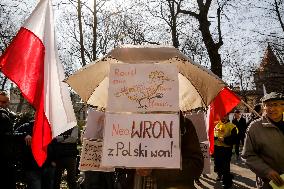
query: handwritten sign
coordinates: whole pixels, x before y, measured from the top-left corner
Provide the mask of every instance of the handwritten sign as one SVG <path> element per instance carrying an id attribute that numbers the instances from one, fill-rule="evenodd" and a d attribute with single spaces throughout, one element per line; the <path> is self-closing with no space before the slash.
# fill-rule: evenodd
<path id="1" fill-rule="evenodd" d="M 81 171 L 94 171 L 113 172 L 114 170 L 114 168 L 105 167 L 101 166 L 102 148 L 102 142 L 100 141 L 96 141 L 86 140 L 86 138 L 83 142 L 83 147 L 82 149 L 80 161 L 79 168 Z"/>
<path id="2" fill-rule="evenodd" d="M 103 135 L 104 121 L 104 114 L 106 113 L 98 111 L 94 109 L 90 108 L 88 111 L 88 113 L 86 125 L 86 130 L 85 130 L 83 138 L 90 139 L 102 139 Z"/>
<path id="3" fill-rule="evenodd" d="M 210 161 L 209 146 L 209 142 L 203 142 L 199 144 L 201 145 L 200 146 L 204 159 L 204 163 L 203 174 L 209 174 L 211 173 L 210 168 Z"/>
<path id="4" fill-rule="evenodd" d="M 179 122 L 179 116 L 175 114 L 115 114 L 106 113 L 106 126 L 104 132 L 104 139 L 102 165 L 109 166 L 138 167 L 180 168 L 180 157 Z"/>
<path id="5" fill-rule="evenodd" d="M 179 111 L 179 98 L 178 93 L 179 89 L 178 76 L 178 71 L 176 66 L 172 64 L 111 64 L 110 68 L 109 79 L 108 101 L 106 109 L 107 111 L 116 112 L 135 112 L 158 111 Z"/>
<path id="6" fill-rule="evenodd" d="M 280 186 L 278 186 L 271 180 L 269 183 L 272 188 L 273 189 L 284 189 L 284 185 Z M 284 174 L 283 174 L 279 176 L 283 179 L 281 180 L 284 180 Z"/>

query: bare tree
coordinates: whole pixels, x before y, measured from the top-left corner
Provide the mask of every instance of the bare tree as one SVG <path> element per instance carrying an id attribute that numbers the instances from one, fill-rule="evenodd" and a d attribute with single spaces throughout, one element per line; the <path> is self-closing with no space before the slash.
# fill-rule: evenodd
<path id="1" fill-rule="evenodd" d="M 85 55 L 84 50 L 85 52 L 84 47 L 83 32 L 82 17 L 81 4 L 81 0 L 77 0 L 78 5 L 77 6 L 78 21 L 79 25 L 78 23 L 79 30 L 80 48 L 81 57 L 82 61 L 82 66 L 85 66 L 86 64 Z"/>
<path id="2" fill-rule="evenodd" d="M 247 90 L 252 87 L 252 79 L 254 71 L 256 67 L 252 62 L 250 64 L 246 63 L 243 56 L 237 52 L 236 51 L 233 55 L 229 52 L 227 52 L 227 56 L 225 56 L 224 61 L 224 72 L 228 72 L 227 77 L 224 78 L 234 87 L 239 87 L 241 91 L 243 91 Z"/>
<path id="3" fill-rule="evenodd" d="M 23 17 L 25 17 L 28 11 L 26 10 L 31 7 L 29 6 L 24 2 L 19 1 L 15 0 L 7 1 L 5 0 L 0 2 L 0 56 L 2 55 L 12 40 L 21 24 L 23 21 Z M 5 77 L 1 72 L 0 75 L 0 86 L 1 90 L 3 90 L 7 88 L 6 84 L 10 83 L 10 82 L 7 77 Z M 16 18 L 15 15 L 19 15 Z"/>
<path id="4" fill-rule="evenodd" d="M 14 35 L 15 31 L 12 30 L 12 26 L 10 25 L 9 18 L 11 14 L 11 10 L 7 10 L 7 5 L 0 3 L 0 55 L 2 54 L 7 47 Z M 1 90 L 4 90 L 7 82 L 7 77 L 5 77 L 1 72 L 0 74 L 0 80 Z"/>
<path id="5" fill-rule="evenodd" d="M 283 18 L 283 14 L 284 8 L 283 7 L 284 5 L 283 0 L 274 0 L 274 9 L 276 14 L 281 27 L 283 32 L 284 32 L 284 27 Z"/>
<path id="6" fill-rule="evenodd" d="M 139 21 L 139 16 L 128 14 L 128 11 L 133 7 L 124 7 L 120 4 L 115 5 L 115 7 L 111 9 L 106 5 L 107 1 L 102 0 L 98 1 L 94 0 L 91 5 L 88 1 L 80 1 L 81 9 L 78 8 L 78 0 L 67 0 L 73 7 L 73 11 L 66 11 L 63 13 L 64 19 L 61 18 L 60 24 L 66 28 L 59 30 L 60 34 L 66 37 L 61 37 L 60 48 L 61 53 L 61 57 L 67 69 L 71 71 L 72 69 L 71 63 L 78 62 L 76 59 L 80 58 L 79 64 L 83 66 L 89 62 L 96 60 L 99 57 L 105 54 L 118 45 L 127 43 L 134 44 L 140 44 L 144 43 L 159 44 L 154 40 L 148 39 L 145 35 L 145 28 L 141 27 L 141 21 Z M 58 6 L 67 6 L 67 4 L 61 4 Z M 67 39 L 69 40 L 69 44 L 67 44 Z M 81 17 L 81 23 L 79 20 Z M 64 45 L 62 42 L 64 39 Z M 82 57 L 85 57 L 83 61 Z"/>
<path id="7" fill-rule="evenodd" d="M 170 16 L 169 16 L 167 20 L 165 17 L 162 17 L 168 24 L 171 30 L 172 39 L 172 43 L 174 47 L 178 48 L 179 47 L 179 43 L 177 27 L 177 21 L 179 12 L 178 14 L 177 10 L 178 6 L 180 6 L 181 5 L 176 5 L 174 1 L 170 0 L 166 0 L 167 5 L 169 9 Z"/>
<path id="8" fill-rule="evenodd" d="M 170 44 L 177 48 L 189 57 L 190 57 L 195 61 L 206 66 L 209 61 L 207 52 L 203 43 L 200 39 L 201 39 L 201 35 L 200 30 L 196 29 L 198 24 L 194 19 L 187 16 L 178 12 L 178 4 L 176 3 L 181 3 L 181 1 L 177 2 L 170 0 L 160 0 L 156 1 L 148 0 L 138 0 L 134 3 L 145 13 L 144 19 L 145 17 L 149 22 L 145 21 L 145 25 L 146 25 L 154 31 L 156 31 L 155 33 L 150 30 L 150 34 L 153 38 L 154 41 L 159 41 L 159 44 Z M 186 2 L 190 3 L 189 1 Z"/>
<path id="9" fill-rule="evenodd" d="M 283 23 L 284 9 L 284 0 L 262 0 L 250 1 L 248 0 L 243 2 L 243 6 L 247 7 L 245 10 L 251 12 L 250 16 L 243 15 L 244 19 L 249 20 L 251 25 L 250 26 L 250 30 L 252 34 L 249 40 L 252 41 L 256 41 L 261 48 L 261 53 L 267 47 L 267 43 L 271 45 L 280 63 L 283 64 L 284 58 L 284 27 Z M 247 24 L 242 24 L 245 26 Z M 243 30 L 245 28 L 240 28 Z"/>
<path id="10" fill-rule="evenodd" d="M 196 0 L 198 8 L 198 11 L 193 11 L 188 9 L 184 9 L 182 8 L 182 4 L 183 0 L 179 0 L 181 1 L 175 1 L 178 6 L 178 12 L 181 13 L 188 15 L 195 18 L 198 21 L 199 25 L 199 29 L 202 35 L 203 41 L 207 50 L 210 59 L 212 72 L 214 73 L 221 78 L 222 78 L 222 64 L 221 55 L 219 54 L 219 50 L 220 48 L 223 44 L 223 40 L 221 30 L 221 11 L 222 13 L 224 7 L 227 3 L 227 1 L 221 2 L 217 1 L 218 5 L 216 12 L 217 16 L 218 41 L 216 42 L 215 42 L 211 32 L 210 29 L 210 22 L 208 19 L 209 10 L 211 6 L 212 2 L 212 0 Z"/>
<path id="11" fill-rule="evenodd" d="M 265 17 L 272 19 L 278 22 L 278 23 L 281 28 L 282 32 L 284 32 L 284 25 L 283 21 L 284 11 L 284 1 L 282 0 L 263 0 L 261 1 L 253 1 L 255 2 L 248 1 L 248 5 L 255 9 L 264 10 L 265 13 L 266 11 Z"/>

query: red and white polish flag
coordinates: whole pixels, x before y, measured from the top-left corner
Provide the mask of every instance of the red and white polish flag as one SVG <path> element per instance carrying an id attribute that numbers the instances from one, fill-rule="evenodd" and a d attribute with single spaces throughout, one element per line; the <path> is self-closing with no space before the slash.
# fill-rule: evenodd
<path id="1" fill-rule="evenodd" d="M 52 5 L 50 0 L 41 0 L 31 15 L 26 21 L 17 34 L 9 46 L 0 58 L 0 68 L 3 73 L 18 86 L 26 100 L 36 109 L 35 121 L 33 130 L 32 143 L 32 151 L 35 159 L 40 167 L 45 162 L 47 155 L 47 146 L 53 138 L 76 125 L 76 120 L 67 84 L 62 82 L 65 77 L 63 67 L 59 60 L 57 51 L 54 28 Z"/>
<path id="2" fill-rule="evenodd" d="M 241 102 L 241 99 L 227 87 L 224 87 L 213 100 L 210 104 L 210 105 L 207 112 L 207 125 L 208 135 L 210 147 L 210 154 L 212 155 L 214 152 L 214 129 L 218 122 L 226 115 L 235 107 Z"/>

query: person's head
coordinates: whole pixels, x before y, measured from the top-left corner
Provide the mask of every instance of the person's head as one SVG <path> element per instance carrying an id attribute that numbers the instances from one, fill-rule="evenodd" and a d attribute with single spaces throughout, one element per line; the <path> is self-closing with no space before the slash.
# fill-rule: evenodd
<path id="1" fill-rule="evenodd" d="M 241 112 L 239 110 L 235 110 L 234 115 L 235 118 L 238 119 L 241 117 Z"/>
<path id="2" fill-rule="evenodd" d="M 230 121 L 229 118 L 229 114 L 228 114 L 224 116 L 221 120 L 222 123 L 226 123 Z"/>
<path id="3" fill-rule="evenodd" d="M 4 109 L 8 108 L 9 103 L 9 99 L 8 94 L 4 91 L 0 91 L 0 108 L 4 108 Z"/>
<path id="4" fill-rule="evenodd" d="M 265 115 L 273 121 L 275 122 L 279 122 L 282 119 L 284 110 L 284 96 L 282 93 L 272 92 L 270 93 L 265 95 L 262 99 L 263 110 L 264 115 Z"/>

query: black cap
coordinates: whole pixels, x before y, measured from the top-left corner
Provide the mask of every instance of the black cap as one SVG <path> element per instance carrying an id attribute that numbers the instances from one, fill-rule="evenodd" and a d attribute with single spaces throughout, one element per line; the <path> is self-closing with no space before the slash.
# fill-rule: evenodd
<path id="1" fill-rule="evenodd" d="M 281 93 L 276 92 L 272 92 L 268 94 L 266 94 L 266 95 L 262 97 L 261 101 L 264 102 L 275 100 L 284 100 L 284 95 Z"/>

